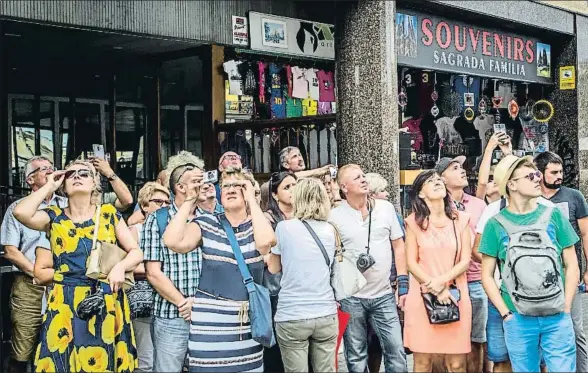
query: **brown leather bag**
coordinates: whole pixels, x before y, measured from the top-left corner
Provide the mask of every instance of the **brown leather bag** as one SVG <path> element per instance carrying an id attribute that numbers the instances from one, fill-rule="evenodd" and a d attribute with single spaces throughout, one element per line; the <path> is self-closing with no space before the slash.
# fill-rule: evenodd
<path id="1" fill-rule="evenodd" d="M 100 204 L 97 208 L 93 238 L 92 249 L 86 263 L 87 269 L 86 276 L 92 279 L 99 280 L 106 280 L 113 267 L 127 256 L 127 252 L 116 245 L 97 240 L 101 217 L 100 212 L 101 208 Z M 132 287 L 135 283 L 132 270 L 125 273 L 125 281 L 123 285 L 123 290 L 126 290 Z"/>

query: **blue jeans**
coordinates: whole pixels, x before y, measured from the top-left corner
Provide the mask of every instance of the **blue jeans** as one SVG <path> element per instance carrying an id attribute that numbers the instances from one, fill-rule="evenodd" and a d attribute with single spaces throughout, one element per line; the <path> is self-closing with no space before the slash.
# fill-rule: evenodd
<path id="1" fill-rule="evenodd" d="M 488 302 L 488 316 L 486 328 L 487 336 L 487 352 L 489 360 L 495 363 L 499 363 L 509 361 L 509 356 L 504 337 L 503 322 L 502 317 L 500 313 L 493 304 L 492 302 Z"/>
<path id="2" fill-rule="evenodd" d="M 154 317 L 152 325 L 152 333 L 154 357 L 153 372 L 181 372 L 183 368 L 188 350 L 188 345 L 190 326 L 190 322 L 180 318 L 167 319 L 158 317 Z"/>
<path id="3" fill-rule="evenodd" d="M 396 306 L 394 294 L 388 294 L 379 298 L 367 299 L 352 297 L 340 301 L 342 311 L 349 313 L 351 317 L 344 335 L 345 355 L 349 372 L 362 373 L 367 370 L 367 323 L 369 322 L 374 330 L 381 344 L 384 363 L 386 372 L 407 372 L 406 356 L 401 333 L 401 328 Z"/>
<path id="4" fill-rule="evenodd" d="M 527 316 L 516 313 L 504 322 L 504 332 L 506 344 L 512 366 L 513 372 L 539 372 L 541 356 L 545 362 L 549 372 L 576 372 L 576 347 L 574 329 L 570 314 L 562 313 L 550 316 Z"/>
<path id="5" fill-rule="evenodd" d="M 482 285 L 481 281 L 473 281 L 468 283 L 468 290 L 472 306 L 472 317 L 471 340 L 472 342 L 480 344 L 488 342 L 487 341 L 486 329 L 488 316 L 488 299 Z"/>

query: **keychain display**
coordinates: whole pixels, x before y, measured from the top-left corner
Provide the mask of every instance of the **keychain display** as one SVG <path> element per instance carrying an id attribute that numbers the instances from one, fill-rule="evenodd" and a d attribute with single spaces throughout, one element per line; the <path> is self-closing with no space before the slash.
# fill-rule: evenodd
<path id="1" fill-rule="evenodd" d="M 536 102 L 532 107 L 533 119 L 540 123 L 545 123 L 549 121 L 553 117 L 554 113 L 554 108 L 552 104 L 548 101 L 543 99 Z"/>
<path id="2" fill-rule="evenodd" d="M 516 101 L 516 100 L 512 99 L 508 104 L 508 111 L 510 116 L 512 120 L 516 119 L 519 113 L 519 106 Z"/>
<path id="3" fill-rule="evenodd" d="M 467 121 L 468 119 L 468 122 L 472 122 L 473 121 L 475 117 L 475 113 L 473 109 L 471 107 L 467 107 L 464 112 L 464 116 Z"/>
<path id="4" fill-rule="evenodd" d="M 439 108 L 437 105 L 437 101 L 439 98 L 439 93 L 437 93 L 437 73 L 435 73 L 435 77 L 433 83 L 433 93 L 431 93 L 431 100 L 433 100 L 433 106 L 430 111 L 433 118 L 437 118 L 439 115 Z"/>
<path id="5" fill-rule="evenodd" d="M 488 100 L 487 96 L 484 96 L 480 98 L 480 101 L 478 105 L 478 111 L 479 111 L 481 115 L 483 115 L 487 113 L 488 107 L 487 100 Z"/>
<path id="6" fill-rule="evenodd" d="M 401 91 L 398 96 L 398 103 L 403 113 L 405 112 L 405 109 L 408 103 L 408 98 L 406 94 L 406 90 L 405 87 L 401 87 Z"/>

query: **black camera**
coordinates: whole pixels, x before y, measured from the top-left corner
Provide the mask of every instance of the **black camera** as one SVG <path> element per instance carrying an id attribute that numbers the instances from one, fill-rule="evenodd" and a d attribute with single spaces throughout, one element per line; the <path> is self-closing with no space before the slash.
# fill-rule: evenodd
<path id="1" fill-rule="evenodd" d="M 359 271 L 363 273 L 375 264 L 375 260 L 372 255 L 365 253 L 361 253 L 358 257 L 356 264 Z"/>

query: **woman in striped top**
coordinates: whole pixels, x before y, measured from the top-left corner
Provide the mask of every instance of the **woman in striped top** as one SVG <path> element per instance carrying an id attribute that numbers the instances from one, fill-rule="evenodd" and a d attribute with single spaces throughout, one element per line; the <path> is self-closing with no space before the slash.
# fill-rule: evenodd
<path id="1" fill-rule="evenodd" d="M 186 220 L 197 201 L 198 190 L 190 191 L 189 197 L 171 221 L 164 235 L 164 244 L 175 252 L 184 253 L 197 249 L 202 250 L 202 268 L 199 289 L 192 308 L 189 348 L 190 372 L 217 372 L 221 371 L 242 372 L 246 371 L 263 372 L 263 347 L 252 339 L 251 328 L 248 318 L 248 294 L 227 236 L 217 215 L 205 215 L 197 217 L 191 224 L 185 225 Z M 227 220 L 231 223 L 246 262 L 256 283 L 262 282 L 264 264 L 263 258 L 276 243 L 274 232 L 257 203 L 253 187 L 241 171 L 229 168 L 223 172 L 221 179 L 221 200 Z"/>

